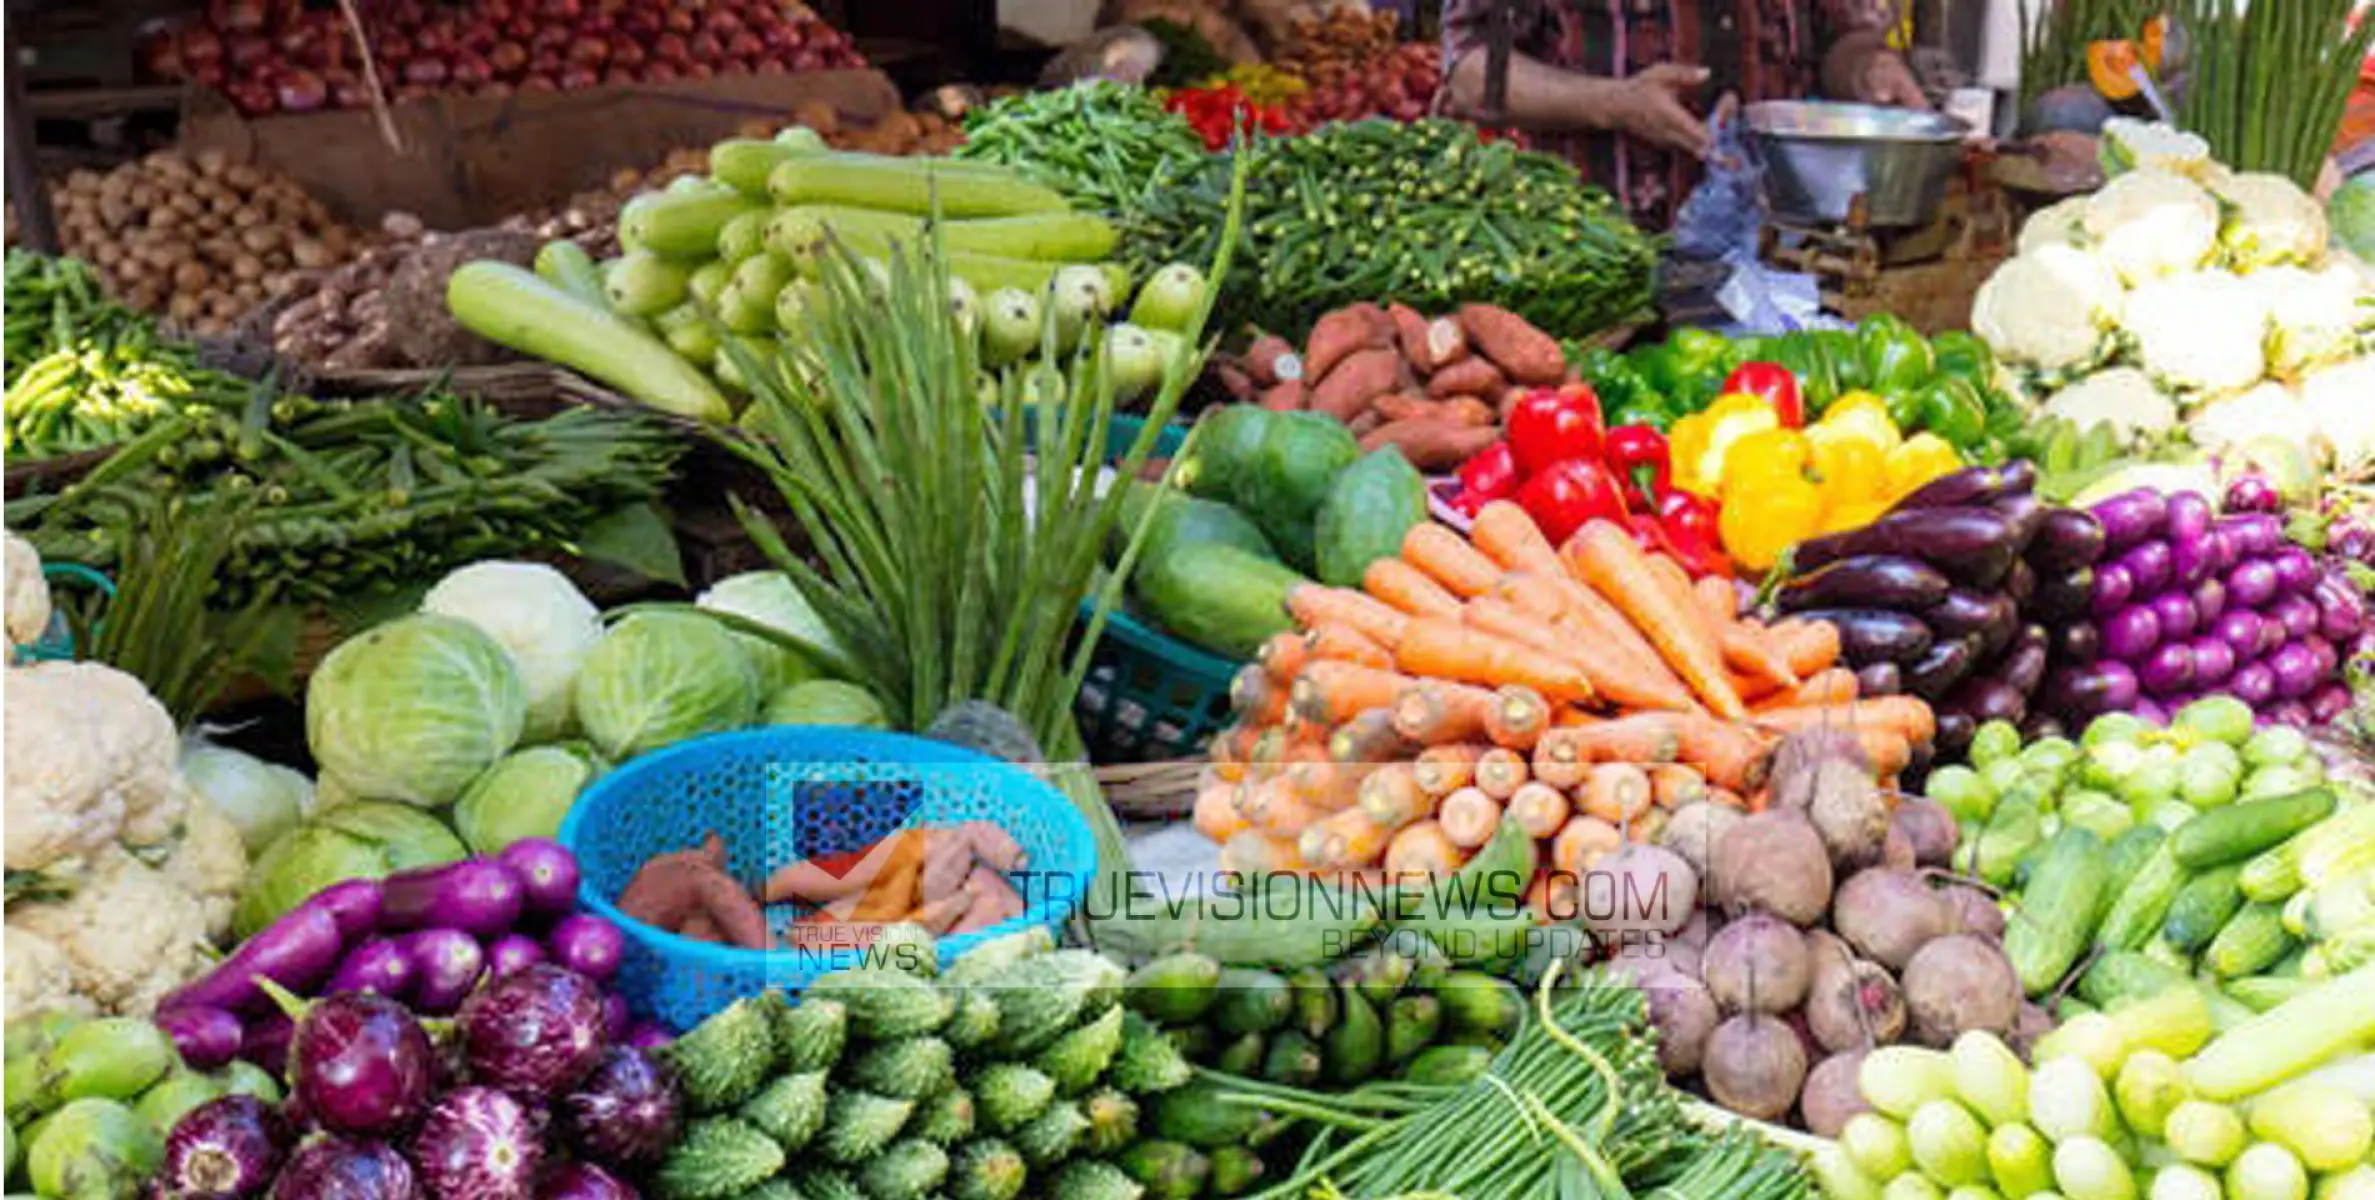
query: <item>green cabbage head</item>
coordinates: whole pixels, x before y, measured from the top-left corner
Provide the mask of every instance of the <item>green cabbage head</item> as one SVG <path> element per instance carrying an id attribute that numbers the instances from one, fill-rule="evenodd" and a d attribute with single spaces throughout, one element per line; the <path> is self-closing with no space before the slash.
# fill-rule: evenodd
<path id="1" fill-rule="evenodd" d="M 327 886 L 351 879 L 379 879 L 397 871 L 456 862 L 467 856 L 467 849 L 436 816 L 404 804 L 373 801 L 356 801 L 325 809 L 275 840 L 255 861 L 243 883 L 233 922 L 238 937 L 249 937 Z"/>
<path id="2" fill-rule="evenodd" d="M 520 840 L 535 837 L 554 838 L 580 792 L 601 774 L 601 767 L 589 747 L 567 743 L 532 747 L 513 752 L 488 769 L 465 789 L 454 809 L 455 827 L 471 851 L 491 855 Z"/>
<path id="3" fill-rule="evenodd" d="M 703 615 L 680 611 L 645 611 L 631 614 L 617 623 L 586 656 L 572 690 L 580 728 L 602 754 L 617 763 L 690 737 L 749 726 L 760 702 L 756 673 L 748 658 L 722 624 Z"/>
<path id="4" fill-rule="evenodd" d="M 428 808 L 450 804 L 471 780 L 511 749 L 523 734 L 527 703 L 524 685 L 511 655 L 489 635 L 467 621 L 439 615 L 419 614 L 383 624 L 336 647 L 309 682 L 306 704 L 308 744 L 325 773 L 334 774 L 360 798 L 399 800 Z"/>

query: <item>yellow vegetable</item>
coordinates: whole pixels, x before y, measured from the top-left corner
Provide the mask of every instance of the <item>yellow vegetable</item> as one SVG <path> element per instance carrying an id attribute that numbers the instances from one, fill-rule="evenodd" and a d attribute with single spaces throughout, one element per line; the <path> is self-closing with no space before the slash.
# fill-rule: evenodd
<path id="1" fill-rule="evenodd" d="M 1811 446 L 1805 434 L 1777 427 L 1748 434 L 1734 441 L 1724 459 L 1722 479 L 1727 490 L 1737 481 L 1753 493 L 1766 481 L 1776 478 L 1800 479 L 1811 463 Z"/>
<path id="2" fill-rule="evenodd" d="M 1952 445 L 1934 434 L 1924 432 L 1908 439 L 1885 457 L 1885 467 L 1890 496 L 1900 498 L 1926 483 L 1960 469 L 1962 464 L 1960 457 Z"/>
<path id="3" fill-rule="evenodd" d="M 1759 572 L 1771 568 L 1785 551 L 1818 532 L 1823 516 L 1823 500 L 1816 486 L 1802 478 L 1783 475 L 1759 481 L 1754 499 L 1742 498 L 1723 505 L 1717 524 L 1725 551 L 1740 565 Z"/>
<path id="4" fill-rule="evenodd" d="M 1854 391 L 1846 394 L 1831 405 L 1808 433 L 1819 441 L 1836 436 L 1854 436 L 1873 443 L 1884 455 L 1898 446 L 1904 439 L 1901 431 L 1889 414 L 1885 401 L 1870 392 Z"/>
<path id="5" fill-rule="evenodd" d="M 1704 447 L 1694 457 L 1694 477 L 1709 488 L 1701 494 L 1715 495 L 1725 474 L 1725 464 L 1731 448 L 1742 439 L 1759 432 L 1778 429 L 1780 425 L 1778 413 L 1768 401 L 1756 396 L 1734 393 L 1719 397 L 1703 414 L 1709 420 Z"/>
<path id="6" fill-rule="evenodd" d="M 1812 467 L 1818 479 L 1827 504 L 1834 508 L 1887 502 L 1889 482 L 1885 462 L 1885 453 L 1880 447 L 1860 436 L 1839 436 L 1812 442 Z"/>

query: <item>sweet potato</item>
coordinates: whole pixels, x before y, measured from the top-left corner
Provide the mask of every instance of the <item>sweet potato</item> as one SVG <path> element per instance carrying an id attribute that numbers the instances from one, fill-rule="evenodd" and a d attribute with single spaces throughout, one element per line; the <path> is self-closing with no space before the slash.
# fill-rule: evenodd
<path id="1" fill-rule="evenodd" d="M 1310 394 L 1309 408 L 1345 420 L 1358 413 L 1372 400 L 1395 389 L 1405 367 L 1396 351 L 1382 348 L 1363 348 L 1347 356 L 1319 377 L 1320 381 Z"/>
<path id="2" fill-rule="evenodd" d="M 1431 373 L 1466 359 L 1470 354 L 1470 342 L 1458 320 L 1448 316 L 1437 318 L 1429 322 L 1426 329 L 1425 345 L 1426 359 L 1418 365 Z"/>
<path id="3" fill-rule="evenodd" d="M 1397 331 L 1391 316 L 1384 307 L 1374 302 L 1362 301 L 1347 306 L 1348 310 L 1359 315 L 1369 327 L 1377 344 L 1391 347 L 1395 342 Z"/>
<path id="4" fill-rule="evenodd" d="M 1462 395 L 1443 401 L 1442 415 L 1463 426 L 1497 429 L 1497 414 L 1491 405 L 1474 396 Z"/>
<path id="5" fill-rule="evenodd" d="M 1388 305 L 1386 312 L 1394 326 L 1396 346 L 1408 362 L 1421 370 L 1432 370 L 1426 356 L 1427 319 L 1414 309 L 1398 302 Z"/>
<path id="6" fill-rule="evenodd" d="M 1355 306 L 1324 314 L 1315 324 L 1307 341 L 1301 363 L 1303 378 L 1325 381 L 1338 365 L 1359 351 L 1378 347 L 1377 331 L 1367 316 Z"/>
<path id="7" fill-rule="evenodd" d="M 1515 313 L 1493 305 L 1472 303 L 1460 306 L 1458 317 L 1471 343 L 1516 383 L 1531 385 L 1556 385 L 1565 376 L 1566 362 L 1557 342 Z"/>
<path id="8" fill-rule="evenodd" d="M 1347 429 L 1357 438 L 1370 432 L 1387 422 L 1373 407 L 1364 409 L 1345 422 Z"/>
<path id="9" fill-rule="evenodd" d="M 1531 389 L 1521 386 L 1514 386 L 1503 390 L 1497 397 L 1492 398 L 1498 422 L 1505 425 L 1509 422 L 1515 408 L 1529 393 Z"/>
<path id="10" fill-rule="evenodd" d="M 1306 378 L 1306 360 L 1296 354 L 1291 344 L 1281 337 L 1265 334 L 1255 339 L 1241 358 L 1248 375 L 1257 387 L 1266 388 L 1291 380 Z"/>
<path id="11" fill-rule="evenodd" d="M 1274 411 L 1297 411 L 1306 407 L 1308 392 L 1306 384 L 1299 379 L 1281 382 L 1261 392 L 1259 401 L 1262 407 Z"/>
<path id="12" fill-rule="evenodd" d="M 1395 392 L 1378 398 L 1370 408 L 1386 422 L 1446 416 L 1449 410 L 1439 402 L 1413 392 Z"/>
<path id="13" fill-rule="evenodd" d="M 1432 398 L 1440 400 L 1456 396 L 1498 396 L 1507 386 L 1507 379 L 1492 362 L 1479 358 L 1470 358 L 1443 368 L 1433 373 L 1427 383 L 1427 394 Z"/>
<path id="14" fill-rule="evenodd" d="M 1359 439 L 1363 452 L 1388 444 L 1398 445 L 1413 466 L 1423 472 L 1439 472 L 1451 470 L 1492 444 L 1499 436 L 1497 428 L 1456 424 L 1437 416 L 1388 422 Z"/>
<path id="15" fill-rule="evenodd" d="M 1253 402 L 1258 393 L 1252 376 L 1244 367 L 1234 362 L 1216 360 L 1213 367 L 1215 376 L 1232 400 L 1242 403 Z"/>

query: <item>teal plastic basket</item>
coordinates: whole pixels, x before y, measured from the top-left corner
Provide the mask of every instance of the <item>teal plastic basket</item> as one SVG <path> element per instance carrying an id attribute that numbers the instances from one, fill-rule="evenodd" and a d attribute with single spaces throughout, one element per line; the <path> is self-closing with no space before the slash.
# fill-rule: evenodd
<path id="1" fill-rule="evenodd" d="M 54 605 L 50 622 L 37 640 L 12 652 L 18 662 L 69 661 L 75 658 L 77 648 L 64 611 Z M 73 563 L 47 563 L 42 565 L 44 578 L 50 585 L 54 596 L 62 584 L 98 592 L 107 600 L 115 596 L 115 585 L 104 573 Z"/>
<path id="2" fill-rule="evenodd" d="M 823 727 L 777 726 L 701 737 L 633 760 L 600 779 L 579 798 L 564 821 L 558 839 L 578 857 L 583 906 L 617 923 L 628 937 L 618 985 L 629 1005 L 683 1031 L 732 1002 L 771 987 L 795 993 L 821 974 L 864 964 L 866 952 L 855 950 L 747 950 L 688 939 L 625 917 L 613 903 L 640 867 L 656 855 L 693 848 L 714 831 L 726 842 L 729 874 L 753 887 L 774 869 L 798 859 L 862 849 L 904 827 L 986 819 L 1000 825 L 1021 845 L 1028 861 L 1009 877 L 1027 904 L 1024 914 L 986 930 L 943 937 L 936 948 L 943 966 L 985 940 L 1038 925 L 1055 930 L 1071 918 L 1097 867 L 1093 835 L 1069 798 L 1028 771 L 946 743 L 904 735 Z M 801 910 L 779 904 L 768 909 L 770 927 L 780 933 Z"/>

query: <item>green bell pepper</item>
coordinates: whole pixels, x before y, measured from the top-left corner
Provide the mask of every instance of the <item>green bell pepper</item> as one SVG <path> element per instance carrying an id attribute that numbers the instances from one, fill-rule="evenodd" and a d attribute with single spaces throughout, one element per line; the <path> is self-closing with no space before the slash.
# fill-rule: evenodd
<path id="1" fill-rule="evenodd" d="M 1917 405 L 1918 427 L 1935 434 L 1959 448 L 1973 447 L 1987 436 L 1987 411 L 1978 391 L 1968 380 L 1955 376 L 1941 376 L 1919 392 Z"/>
<path id="2" fill-rule="evenodd" d="M 1863 375 L 1863 386 L 1882 392 L 1920 388 L 1936 373 L 1936 360 L 1930 342 L 1900 319 L 1885 313 L 1865 318 L 1856 331 L 1857 359 Z"/>
<path id="3" fill-rule="evenodd" d="M 1637 347 L 1624 354 L 1625 363 L 1647 388 L 1663 393 L 1671 393 L 1680 377 L 1679 355 L 1670 341 Z"/>
<path id="4" fill-rule="evenodd" d="M 1604 427 L 1613 428 L 1624 425 L 1647 425 L 1662 431 L 1666 430 L 1678 416 L 1670 407 L 1665 397 L 1657 393 L 1643 389 L 1612 405 L 1603 397 Z"/>
<path id="5" fill-rule="evenodd" d="M 1945 331 L 1930 339 L 1935 374 L 1960 376 L 1985 390 L 1991 386 L 1995 372 L 1995 359 L 1989 347 L 1975 335 L 1962 331 Z"/>
<path id="6" fill-rule="evenodd" d="M 1920 390 L 1894 390 L 1878 393 L 1886 405 L 1891 420 L 1901 432 L 1908 435 L 1920 431 L 1923 427 L 1923 404 L 1924 392 Z"/>
<path id="7" fill-rule="evenodd" d="M 1722 376 L 1729 373 L 1728 357 L 1733 351 L 1732 341 L 1720 335 L 1700 328 L 1685 328 L 1675 332 L 1668 340 L 1678 356 L 1677 369 L 1685 377 L 1713 375 L 1715 385 L 1720 386 Z"/>
<path id="8" fill-rule="evenodd" d="M 1839 391 L 1835 369 L 1809 333 L 1795 332 L 1767 342 L 1763 350 L 1764 360 L 1773 362 L 1791 371 L 1798 379 L 1801 399 L 1809 421 L 1816 419 L 1838 398 Z"/>
<path id="9" fill-rule="evenodd" d="M 1808 334 L 1817 355 L 1828 363 L 1828 370 L 1834 385 L 1834 396 L 1858 390 L 1876 390 L 1863 365 L 1856 335 L 1846 331 L 1822 330 Z"/>

